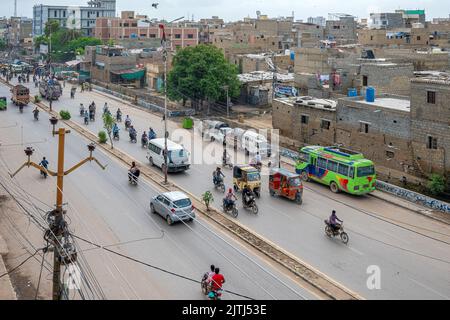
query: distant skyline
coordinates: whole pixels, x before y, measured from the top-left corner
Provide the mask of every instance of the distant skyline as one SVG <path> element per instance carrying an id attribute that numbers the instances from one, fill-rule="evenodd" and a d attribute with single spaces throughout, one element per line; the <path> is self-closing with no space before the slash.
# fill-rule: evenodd
<path id="1" fill-rule="evenodd" d="M 306 2 L 295 0 L 203 0 L 117 0 L 117 12 L 131 10 L 137 13 L 147 15 L 151 18 L 166 19 L 170 20 L 182 16 L 191 19 L 194 14 L 194 20 L 218 16 L 227 21 L 236 21 L 248 16 L 255 17 L 258 10 L 270 17 L 291 16 L 293 11 L 296 20 L 301 19 L 305 20 L 311 16 L 323 16 L 327 18 L 329 13 L 347 13 L 362 18 L 368 17 L 370 12 L 392 12 L 398 9 L 426 9 L 427 21 L 436 18 L 448 18 L 450 13 L 450 2 L 439 0 L 421 0 L 417 1 L 405 0 L 348 0 L 344 1 L 328 0 L 317 0 Z M 88 0 L 17 0 L 18 16 L 32 17 L 32 9 L 34 4 L 61 5 L 86 5 Z M 14 0 L 2 0 L 3 7 L 1 15 L 12 16 L 14 12 Z M 155 2 L 160 3 L 157 10 L 150 6 Z"/>

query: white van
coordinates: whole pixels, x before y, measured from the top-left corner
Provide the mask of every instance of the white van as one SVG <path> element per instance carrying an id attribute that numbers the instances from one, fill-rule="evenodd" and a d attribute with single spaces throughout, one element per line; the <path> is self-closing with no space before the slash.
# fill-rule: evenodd
<path id="1" fill-rule="evenodd" d="M 190 166 L 189 159 L 189 154 L 187 150 L 182 146 L 170 140 L 167 140 L 168 158 L 168 172 L 178 172 L 188 170 Z M 148 146 L 147 158 L 149 161 L 150 165 L 154 165 L 158 167 L 163 168 L 164 162 L 164 157 L 163 153 L 165 146 L 164 138 L 159 138 L 150 140 Z"/>
<path id="2" fill-rule="evenodd" d="M 253 131 L 248 130 L 242 135 L 241 142 L 241 149 L 243 149 L 247 155 L 255 155 L 259 152 L 261 156 L 265 156 L 270 157 L 271 153 L 270 145 L 267 140 L 264 136 Z"/>

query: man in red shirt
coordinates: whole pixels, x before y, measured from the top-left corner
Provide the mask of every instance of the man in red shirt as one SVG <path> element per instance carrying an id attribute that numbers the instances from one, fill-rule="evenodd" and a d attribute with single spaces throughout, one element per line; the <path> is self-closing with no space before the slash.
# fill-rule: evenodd
<path id="1" fill-rule="evenodd" d="M 221 274 L 219 268 L 215 268 L 215 273 L 212 277 L 211 283 L 212 289 L 212 291 L 217 291 L 222 289 L 222 286 L 225 282 L 224 276 Z"/>

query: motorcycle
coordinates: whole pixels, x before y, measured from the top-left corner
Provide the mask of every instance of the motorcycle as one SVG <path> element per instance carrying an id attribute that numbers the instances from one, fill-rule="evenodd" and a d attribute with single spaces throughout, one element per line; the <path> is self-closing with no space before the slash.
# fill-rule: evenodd
<path id="1" fill-rule="evenodd" d="M 225 193 L 225 185 L 223 179 L 224 178 L 220 178 L 218 181 L 213 179 L 214 186 L 217 190 L 218 189 L 223 193 Z"/>
<path id="2" fill-rule="evenodd" d="M 84 107 L 80 107 L 79 111 L 80 109 L 80 116 L 83 117 L 85 112 L 85 111 Z"/>
<path id="3" fill-rule="evenodd" d="M 39 112 L 34 112 L 34 118 L 37 122 L 39 119 Z"/>
<path id="4" fill-rule="evenodd" d="M 115 140 L 119 140 L 120 139 L 119 136 L 119 131 L 115 131 L 114 133 L 113 131 L 113 139 Z"/>
<path id="5" fill-rule="evenodd" d="M 117 114 L 116 117 L 116 121 L 118 122 L 122 122 L 122 115 L 121 114 Z"/>
<path id="6" fill-rule="evenodd" d="M 95 113 L 94 112 L 90 112 L 89 115 L 90 121 L 95 121 Z"/>
<path id="7" fill-rule="evenodd" d="M 341 223 L 338 229 L 333 228 L 329 222 L 328 220 L 324 220 L 326 226 L 325 228 L 325 232 L 327 236 L 331 238 L 332 237 L 340 236 L 341 239 L 344 244 L 347 244 L 349 240 L 349 238 L 347 234 L 344 230 L 343 223 Z"/>
<path id="8" fill-rule="evenodd" d="M 19 107 L 20 113 L 23 113 L 23 105 L 20 105 Z"/>
<path id="9" fill-rule="evenodd" d="M 243 195 L 242 200 L 244 209 L 251 209 L 254 214 L 257 214 L 259 210 L 257 204 L 256 205 L 256 200 L 254 195 L 250 195 L 248 201 L 245 201 L 245 195 Z"/>
<path id="10" fill-rule="evenodd" d="M 141 138 L 142 149 L 143 148 L 147 148 L 148 146 L 148 139 L 146 138 Z"/>
<path id="11" fill-rule="evenodd" d="M 130 133 L 129 135 L 131 143 L 137 143 L 136 133 Z"/>
<path id="12" fill-rule="evenodd" d="M 89 124 L 89 117 L 85 116 L 84 119 L 84 124 L 87 125 Z"/>
<path id="13" fill-rule="evenodd" d="M 133 173 L 129 171 L 128 173 L 129 183 L 132 185 L 136 185 L 138 184 L 138 180 L 140 173 L 140 172 L 138 169 L 133 175 Z"/>
<path id="14" fill-rule="evenodd" d="M 236 206 L 236 204 L 234 201 L 232 205 L 228 204 L 228 206 L 225 202 L 225 198 L 223 201 L 223 211 L 228 214 L 231 214 L 235 219 L 238 215 L 238 210 Z"/>
<path id="15" fill-rule="evenodd" d="M 128 130 L 131 126 L 131 121 L 127 120 L 125 122 L 125 129 Z"/>
<path id="16" fill-rule="evenodd" d="M 221 300 L 221 296 L 222 296 L 221 290 L 211 290 L 208 294 L 208 298 L 211 300 Z"/>

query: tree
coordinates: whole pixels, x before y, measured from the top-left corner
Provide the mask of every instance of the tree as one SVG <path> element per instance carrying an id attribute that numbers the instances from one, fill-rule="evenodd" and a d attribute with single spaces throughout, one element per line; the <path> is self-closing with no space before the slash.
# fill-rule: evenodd
<path id="1" fill-rule="evenodd" d="M 6 46 L 6 42 L 5 40 L 0 38 L 0 51 L 4 51 L 5 50 L 7 45 Z"/>
<path id="2" fill-rule="evenodd" d="M 432 174 L 429 181 L 428 182 L 428 188 L 433 195 L 438 195 L 444 192 L 445 190 L 445 180 L 443 176 L 436 174 Z"/>
<path id="3" fill-rule="evenodd" d="M 111 149 L 113 149 L 114 148 L 113 143 L 112 134 L 112 130 L 116 122 L 115 118 L 109 112 L 105 112 L 102 117 L 103 119 L 104 127 L 108 135 L 109 139 L 111 143 Z"/>
<path id="4" fill-rule="evenodd" d="M 60 29 L 60 24 L 58 20 L 50 20 L 45 23 L 44 33 L 47 38 L 48 37 L 52 34 L 56 32 Z"/>
<path id="5" fill-rule="evenodd" d="M 199 45 L 195 47 L 188 47 L 178 51 L 173 60 L 173 67 L 168 75 L 167 88 L 168 97 L 173 100 L 191 100 L 194 107 L 203 106 L 203 101 L 217 101 L 220 99 L 226 100 L 226 93 L 223 88 L 226 84 L 229 88 L 229 93 L 230 97 L 235 97 L 239 95 L 240 85 L 237 75 L 237 68 L 233 65 L 227 62 L 221 50 L 211 45 Z"/>

